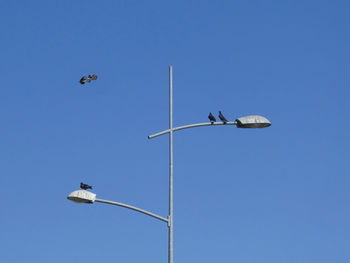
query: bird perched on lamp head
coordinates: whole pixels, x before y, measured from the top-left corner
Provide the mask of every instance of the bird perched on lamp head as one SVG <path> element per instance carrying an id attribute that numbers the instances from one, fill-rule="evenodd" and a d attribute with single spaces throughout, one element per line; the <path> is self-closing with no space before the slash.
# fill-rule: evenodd
<path id="1" fill-rule="evenodd" d="M 92 189 L 92 186 L 85 184 L 82 182 L 80 184 L 80 188 L 84 190 L 91 189 Z"/>

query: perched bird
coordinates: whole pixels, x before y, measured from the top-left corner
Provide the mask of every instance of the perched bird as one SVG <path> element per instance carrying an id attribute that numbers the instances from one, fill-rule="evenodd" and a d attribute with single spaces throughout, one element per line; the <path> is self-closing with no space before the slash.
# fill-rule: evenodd
<path id="1" fill-rule="evenodd" d="M 211 112 L 210 112 L 208 117 L 211 123 L 214 124 L 212 123 L 216 122 L 216 118 L 213 116 Z"/>
<path id="2" fill-rule="evenodd" d="M 225 124 L 228 122 L 227 120 L 223 115 L 221 111 L 219 111 L 219 117 L 221 121 Z"/>
<path id="3" fill-rule="evenodd" d="M 80 80 L 80 84 L 85 84 L 88 80 L 89 79 L 85 76 L 83 76 Z"/>
<path id="4" fill-rule="evenodd" d="M 80 188 L 85 190 L 90 189 L 92 189 L 92 186 L 85 184 L 81 182 L 80 184 Z"/>
<path id="5" fill-rule="evenodd" d="M 89 74 L 91 75 L 88 75 L 88 79 L 95 80 L 97 79 L 97 75 L 93 74 Z"/>

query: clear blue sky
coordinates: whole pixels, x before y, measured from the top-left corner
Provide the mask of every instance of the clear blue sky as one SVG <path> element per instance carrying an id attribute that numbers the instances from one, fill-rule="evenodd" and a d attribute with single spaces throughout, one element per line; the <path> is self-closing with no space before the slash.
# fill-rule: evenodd
<path id="1" fill-rule="evenodd" d="M 168 65 L 174 66 L 174 126 L 207 121 L 207 113 L 221 110 L 229 121 L 244 115 L 257 114 L 266 116 L 273 124 L 270 128 L 258 130 L 237 129 L 232 126 L 205 127 L 177 132 L 174 137 L 175 262 L 306 263 L 346 263 L 350 262 L 349 127 L 350 4 L 346 1 L 187 1 L 2 1 L 0 12 L 1 51 L 0 68 L 0 161 L 0 189 L 1 199 L 0 226 L 0 262 L 12 263 L 27 262 L 147 262 L 160 263 L 167 262 L 167 227 L 165 223 L 126 209 L 103 204 L 81 205 L 68 201 L 65 196 L 78 188 L 81 181 L 91 184 L 98 198 L 119 201 L 146 209 L 165 217 L 168 212 L 168 136 L 148 140 L 147 135 L 168 128 Z M 78 82 L 81 76 L 96 73 L 98 80 L 82 87 Z"/>

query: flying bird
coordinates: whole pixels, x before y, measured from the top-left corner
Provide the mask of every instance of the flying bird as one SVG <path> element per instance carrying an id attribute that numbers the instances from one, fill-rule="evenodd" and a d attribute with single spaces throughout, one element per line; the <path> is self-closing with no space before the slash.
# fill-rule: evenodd
<path id="1" fill-rule="evenodd" d="M 92 186 L 85 184 L 81 182 L 80 184 L 80 188 L 85 190 L 90 189 L 92 189 Z"/>
<path id="2" fill-rule="evenodd" d="M 87 82 L 91 82 L 91 80 L 95 80 L 97 79 L 97 75 L 93 74 L 89 74 L 88 77 L 84 76 L 80 79 L 80 83 L 83 84 L 85 84 Z"/>
<path id="3" fill-rule="evenodd" d="M 219 111 L 219 117 L 221 121 L 225 124 L 228 122 L 227 120 L 223 115 L 221 111 Z"/>
<path id="4" fill-rule="evenodd" d="M 213 116 L 211 112 L 210 112 L 208 117 L 212 125 L 214 122 L 216 122 L 216 118 Z"/>

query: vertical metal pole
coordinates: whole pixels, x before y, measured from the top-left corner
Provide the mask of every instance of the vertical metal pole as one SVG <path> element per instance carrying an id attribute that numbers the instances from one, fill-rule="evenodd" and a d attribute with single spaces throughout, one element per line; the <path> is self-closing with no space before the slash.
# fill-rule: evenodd
<path id="1" fill-rule="evenodd" d="M 169 127 L 170 131 L 169 136 L 169 215 L 168 222 L 169 234 L 168 239 L 169 237 L 168 244 L 168 261 L 169 263 L 173 263 L 173 129 L 173 93 L 172 66 L 169 66 Z"/>

